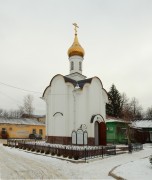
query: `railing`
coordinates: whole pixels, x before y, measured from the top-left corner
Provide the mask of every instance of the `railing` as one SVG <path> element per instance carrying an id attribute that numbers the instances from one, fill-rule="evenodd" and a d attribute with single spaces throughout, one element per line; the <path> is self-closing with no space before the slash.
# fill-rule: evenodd
<path id="1" fill-rule="evenodd" d="M 9 146 L 18 148 L 30 151 L 34 151 L 38 153 L 40 153 L 51 154 L 52 156 L 56 155 L 57 156 L 62 156 L 65 158 L 73 159 L 77 160 L 80 159 L 85 160 L 100 157 L 104 158 L 103 157 L 105 156 L 116 155 L 116 147 L 115 145 L 105 146 L 82 146 L 64 145 L 59 145 L 46 143 L 43 141 L 27 139 L 8 139 L 7 144 Z"/>
<path id="2" fill-rule="evenodd" d="M 134 151 L 138 151 L 143 149 L 143 144 L 139 143 L 134 143 L 130 144 L 132 145 L 132 150 Z"/>

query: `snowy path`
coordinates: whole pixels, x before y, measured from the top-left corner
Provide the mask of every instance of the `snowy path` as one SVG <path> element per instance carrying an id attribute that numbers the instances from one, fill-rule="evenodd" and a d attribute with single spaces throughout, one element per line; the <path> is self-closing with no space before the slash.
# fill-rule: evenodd
<path id="1" fill-rule="evenodd" d="M 144 150 L 130 154 L 127 153 L 125 154 L 113 156 L 99 160 L 93 160 L 86 163 L 80 163 L 78 164 L 54 158 L 41 155 L 37 155 L 30 153 L 28 153 L 22 150 L 8 147 L 5 147 L 0 144 L 0 174 L 1 174 L 0 178 L 3 179 L 56 179 L 54 178 L 66 179 L 114 179 L 108 175 L 109 171 L 116 166 L 126 164 L 124 169 L 119 169 L 124 166 L 121 166 L 115 169 L 115 173 L 120 176 L 124 175 L 123 171 L 127 172 L 132 178 L 132 174 L 135 170 L 128 169 L 129 163 L 138 161 L 142 158 L 147 157 L 152 154 L 152 147 L 146 147 Z M 134 167 L 138 173 L 143 168 L 142 174 L 146 170 L 146 166 L 144 169 L 143 165 L 137 169 Z M 133 179 L 140 179 L 137 174 L 133 175 Z M 149 179 L 150 174 L 147 177 L 145 173 L 144 180 Z M 144 166 L 150 165 L 147 160 L 147 165 Z"/>
<path id="2" fill-rule="evenodd" d="M 32 159 L 30 155 L 28 158 L 27 154 L 25 157 L 23 154 L 16 152 L 20 150 L 18 150 L 11 152 L 11 148 L 10 147 L 8 152 L 7 149 L 2 147 L 2 145 L 0 145 L 0 179 L 42 179 L 47 179 L 52 178 L 50 179 L 59 178 L 65 178 L 57 170 L 56 168 L 54 171 L 53 165 L 52 167 L 51 163 L 46 165 L 46 163 L 36 158 Z"/>

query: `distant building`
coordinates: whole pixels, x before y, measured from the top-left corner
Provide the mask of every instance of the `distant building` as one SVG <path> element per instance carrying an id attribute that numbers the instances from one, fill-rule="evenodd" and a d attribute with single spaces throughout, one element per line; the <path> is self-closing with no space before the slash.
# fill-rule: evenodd
<path id="1" fill-rule="evenodd" d="M 32 115 L 32 119 L 34 119 L 45 124 L 46 118 L 46 116 L 44 115 Z"/>
<path id="2" fill-rule="evenodd" d="M 68 51 L 69 63 L 70 73 L 66 76 L 59 74 L 55 75 L 52 79 L 48 87 L 44 90 L 43 97 L 46 103 L 46 132 L 47 142 L 59 144 L 77 144 L 100 145 L 106 145 L 106 123 L 105 125 L 106 113 L 105 107 L 108 100 L 108 96 L 106 91 L 103 87 L 102 81 L 98 77 L 86 78 L 82 73 L 82 66 L 84 54 L 84 50 L 81 46 L 78 40 L 77 33 L 77 25 L 75 24 L 75 36 L 74 41 L 72 45 Z"/>
<path id="3" fill-rule="evenodd" d="M 43 138 L 45 138 L 45 124 L 41 122 L 36 121 L 38 120 L 24 118 L 12 119 L 4 118 L 0 117 L 0 138 L 28 138 L 30 133 L 36 133 L 42 135 Z"/>
<path id="4" fill-rule="evenodd" d="M 34 119 L 40 122 L 45 123 L 46 116 L 44 115 L 33 115 L 23 114 L 21 118 L 27 118 Z"/>
<path id="5" fill-rule="evenodd" d="M 130 137 L 132 142 L 138 142 L 143 143 L 152 142 L 152 118 L 151 120 L 143 119 L 142 120 L 138 120 L 132 121 L 132 123 L 130 125 Z"/>
<path id="6" fill-rule="evenodd" d="M 128 129 L 128 122 L 124 121 L 124 120 L 112 117 L 107 117 L 106 122 L 107 133 L 106 134 L 107 143 L 112 143 L 117 144 L 121 143 L 119 144 L 124 144 L 128 143 L 127 131 Z"/>

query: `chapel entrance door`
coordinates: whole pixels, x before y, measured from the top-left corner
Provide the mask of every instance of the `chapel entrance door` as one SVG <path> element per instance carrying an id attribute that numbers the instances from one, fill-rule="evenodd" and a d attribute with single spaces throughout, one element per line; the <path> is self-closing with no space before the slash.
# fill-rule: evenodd
<path id="1" fill-rule="evenodd" d="M 95 125 L 95 145 L 99 145 L 99 124 L 96 120 Z"/>
<path id="2" fill-rule="evenodd" d="M 99 127 L 99 145 L 106 145 L 106 126 L 105 122 L 100 122 Z"/>
<path id="3" fill-rule="evenodd" d="M 150 142 L 152 142 L 152 132 L 148 132 L 150 133 Z"/>
<path id="4" fill-rule="evenodd" d="M 100 122 L 100 124 L 97 120 L 95 123 L 95 145 L 106 145 L 106 124 L 104 122 Z"/>

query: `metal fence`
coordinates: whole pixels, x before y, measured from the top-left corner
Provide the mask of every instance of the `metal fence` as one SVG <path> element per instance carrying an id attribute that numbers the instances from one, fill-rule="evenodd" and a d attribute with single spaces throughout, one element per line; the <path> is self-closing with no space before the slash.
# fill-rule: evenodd
<path id="1" fill-rule="evenodd" d="M 143 144 L 139 143 L 133 143 L 131 144 L 132 148 L 133 151 L 138 151 L 143 149 Z"/>
<path id="2" fill-rule="evenodd" d="M 85 160 L 100 157 L 104 158 L 103 157 L 105 156 L 116 155 L 116 147 L 115 145 L 105 146 L 82 146 L 64 145 L 59 145 L 46 143 L 43 141 L 35 140 L 35 141 L 28 139 L 8 139 L 7 141 L 7 145 L 11 147 L 14 147 L 22 149 L 39 153 L 43 153 L 52 155 L 52 156 L 56 155 L 57 156 L 63 156 L 61 157 L 72 159 L 72 158 L 76 160 L 80 159 Z"/>

